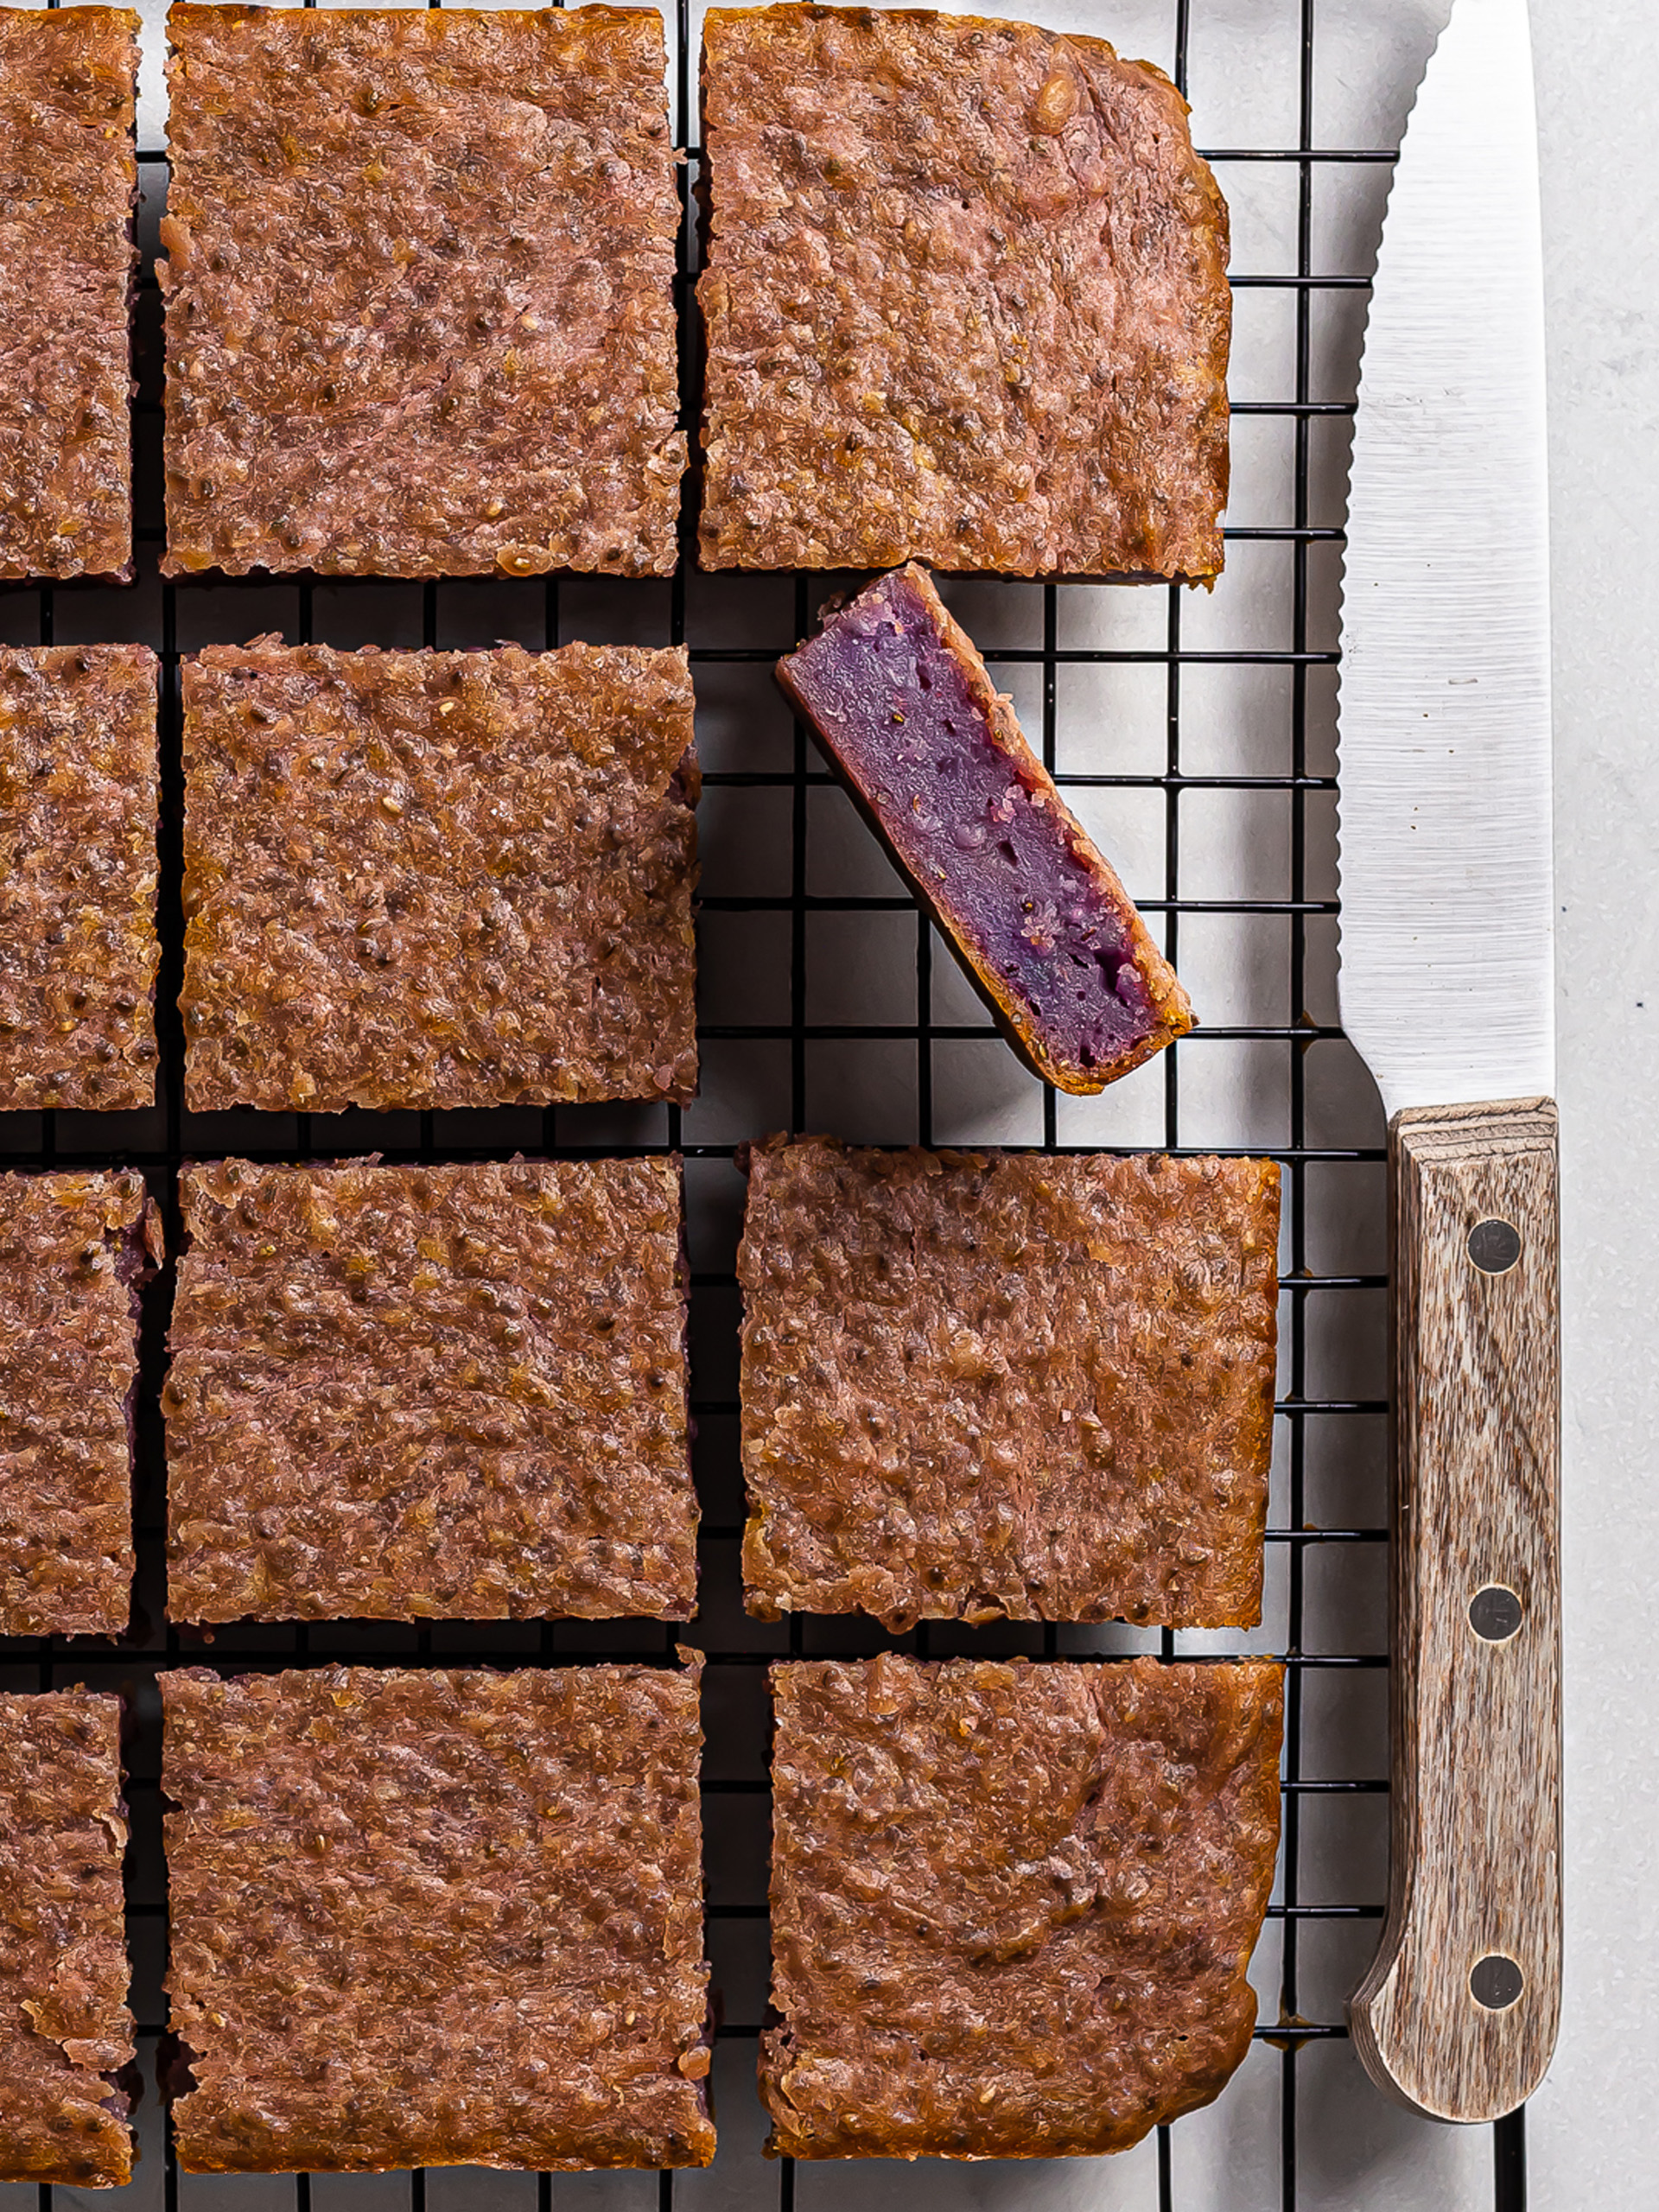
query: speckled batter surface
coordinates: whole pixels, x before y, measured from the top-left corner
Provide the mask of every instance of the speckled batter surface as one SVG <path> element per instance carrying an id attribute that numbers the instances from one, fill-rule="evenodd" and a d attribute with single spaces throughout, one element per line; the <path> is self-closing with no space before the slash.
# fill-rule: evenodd
<path id="1" fill-rule="evenodd" d="M 760 2080 L 776 2152 L 798 2157 L 1063 2157 L 1119 2151 L 1218 2094 L 1247 2051 L 1257 2008 L 1245 1974 L 1268 1900 L 1279 1836 L 1282 1669 L 1272 1662 L 1165 1666 L 1151 1658 L 1110 1665 L 918 1662 L 888 1656 L 862 1664 L 802 1663 L 774 1668 L 773 2001 L 785 2024 L 761 2037 Z"/>
<path id="2" fill-rule="evenodd" d="M 139 645 L 0 649 L 0 1111 L 56 1106 L 110 1111 L 153 1104 L 157 1063 L 153 1002 L 159 951 L 156 927 L 157 848 L 156 656 Z"/>
<path id="3" fill-rule="evenodd" d="M 169 1616 L 182 1620 L 690 1616 L 695 1611 L 696 1503 L 690 1471 L 678 1161 L 643 1158 L 588 1162 L 265 1167 L 237 1160 L 182 1170 L 180 1192 L 188 1244 L 180 1263 L 163 1403 L 168 1436 Z"/>
<path id="4" fill-rule="evenodd" d="M 158 272 L 167 296 L 166 573 L 264 569 L 411 576 L 580 569 L 639 575 L 672 570 L 686 441 L 679 429 L 673 282 L 679 213 L 665 102 L 664 29 L 656 9 L 316 10 L 176 6 L 169 11 L 172 177 Z"/>
<path id="5" fill-rule="evenodd" d="M 184 663 L 186 1092 L 189 1107 L 338 1111 L 351 1105 L 434 1108 L 691 1096 L 696 1083 L 694 933 L 696 776 L 690 669 L 684 651 L 572 645 L 553 652 L 341 652 L 260 640 L 245 648 L 210 647 Z"/>
<path id="6" fill-rule="evenodd" d="M 753 1148 L 739 1274 L 742 1289 L 742 1450 L 750 1511 L 743 1552 L 747 1604 L 756 1613 L 868 1611 L 899 1631 L 922 1618 L 1103 1620 L 1183 1626 L 1251 1626 L 1260 1616 L 1276 1340 L 1278 1167 L 1266 1160 L 849 1150 L 831 1140 L 775 1138 Z"/>
<path id="7" fill-rule="evenodd" d="M 707 2164 L 715 2146 L 702 2085 L 708 2072 L 697 1768 L 701 1740 L 696 1671 L 588 1665 L 509 1673 L 332 1668 L 224 1681 L 196 1669 L 162 1677 L 172 1953 L 167 1988 L 194 2085 L 174 2107 L 179 2163 L 189 2171 L 355 2171 L 460 2163 L 538 2169 Z"/>
<path id="8" fill-rule="evenodd" d="M 887 568 L 913 557 L 944 569 L 1205 578 L 1219 570 L 1228 476 L 1227 360 L 1230 334 L 1227 212 L 1207 166 L 1192 152 L 1184 101 L 1155 67 L 1121 60 L 1103 40 L 1054 34 L 1027 22 L 916 11 L 791 6 L 710 11 L 705 20 L 702 136 L 709 162 L 709 243 L 698 293 L 709 334 L 701 556 L 709 568 Z"/>
<path id="9" fill-rule="evenodd" d="M 111 2081 L 134 2056 L 121 1873 L 127 1830 L 121 1796 L 119 1698 L 76 1691 L 0 1696 L 0 2180 L 107 2188 L 130 2179 L 132 2155 L 125 2095 Z"/>
<path id="10" fill-rule="evenodd" d="M 0 285 L 9 306 L 0 330 L 0 578 L 116 576 L 130 572 L 132 554 L 130 323 L 134 255 L 130 234 L 137 182 L 133 132 L 139 18 L 136 11 L 98 6 L 57 10 L 0 9 Z"/>
<path id="11" fill-rule="evenodd" d="M 1039 1077 L 1072 1094 L 1096 1094 L 1193 1027 L 1192 1003 L 1113 870 L 1067 808 L 1052 779 L 1025 739 L 1008 698 L 997 693 L 977 650 L 945 607 L 926 571 L 912 564 L 882 578 L 826 616 L 819 631 L 778 664 L 777 677 L 1017 1051 Z"/>
<path id="12" fill-rule="evenodd" d="M 161 1260 L 161 1219 L 140 1175 L 130 1171 L 0 1174 L 0 1635 L 124 1634 L 130 1620 L 134 1560 L 131 1518 L 132 1446 L 129 1413 L 137 1376 L 137 1293 Z"/>

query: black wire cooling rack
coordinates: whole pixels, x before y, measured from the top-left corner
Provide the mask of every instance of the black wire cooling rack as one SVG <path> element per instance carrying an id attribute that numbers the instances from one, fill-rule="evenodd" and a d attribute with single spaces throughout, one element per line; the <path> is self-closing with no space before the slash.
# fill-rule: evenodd
<path id="1" fill-rule="evenodd" d="M 126 2200 L 151 2212 L 346 2202 L 340 2183 L 306 2177 L 228 2184 L 178 2174 L 153 2085 L 166 1940 L 155 1675 L 182 1662 L 229 1670 L 335 1662 L 530 1664 L 665 1656 L 679 1636 L 706 1650 L 708 1924 L 721 2017 L 715 2082 L 723 2151 L 709 2176 L 513 2177 L 521 2205 L 793 2207 L 797 2201 L 878 2202 L 868 2170 L 760 2165 L 752 2064 L 765 2002 L 766 1660 L 804 1651 L 1213 1651 L 1226 1639 L 936 1624 L 896 1640 L 861 1622 L 750 1623 L 742 1613 L 736 1564 L 742 1501 L 736 1462 L 736 1142 L 772 1127 L 836 1128 L 824 1101 L 859 1096 L 874 1049 L 906 1141 L 946 1141 L 935 1090 L 940 1051 L 988 1039 L 935 963 L 936 939 L 899 890 L 817 884 L 832 789 L 798 725 L 762 723 L 767 667 L 808 630 L 826 579 L 767 580 L 745 627 L 685 555 L 666 587 L 553 579 L 488 600 L 473 585 L 161 580 L 161 317 L 149 250 L 137 299 L 138 583 L 124 592 L 29 587 L 0 590 L 0 632 L 19 644 L 143 639 L 162 653 L 160 1104 L 144 1114 L 0 1116 L 0 1160 L 12 1167 L 130 1162 L 149 1176 L 177 1243 L 176 1168 L 188 1156 L 452 1158 L 675 1149 L 685 1154 L 691 1217 L 693 1387 L 702 1510 L 703 1611 L 689 1630 L 629 1623 L 229 1629 L 207 1643 L 164 1622 L 164 1479 L 158 1403 L 170 1268 L 147 1303 L 138 1425 L 138 1608 L 128 1638 L 0 1642 L 0 1684 L 43 1689 L 83 1680 L 130 1697 L 129 1924 L 147 2089 L 137 2119 L 148 2152 Z M 753 683 L 735 716 L 751 733 L 730 756 L 706 747 L 703 1013 L 706 1102 L 695 1107 L 329 1116 L 187 1114 L 182 1099 L 179 652 L 269 628 L 341 645 L 464 645 L 512 634 L 531 646 L 604 634 L 689 645 L 701 697 Z M 1339 311 L 1367 287 L 1367 252 L 1348 270 L 1317 260 L 1319 185 L 1346 167 L 1385 178 L 1392 149 L 1316 142 L 1318 0 L 1262 0 L 1281 16 L 1294 79 L 1281 103 L 1294 142 L 1208 149 L 1229 196 L 1264 164 L 1285 178 L 1291 267 L 1234 275 L 1236 293 L 1273 292 L 1287 308 L 1290 388 L 1235 404 L 1240 426 L 1265 416 L 1287 441 L 1288 518 L 1229 528 L 1233 563 L 1252 545 L 1276 545 L 1274 643 L 1212 650 L 1192 644 L 1193 601 L 1179 590 L 1135 591 L 1135 642 L 1076 644 L 1067 586 L 1025 588 L 1027 640 L 988 650 L 1074 803 L 1160 810 L 1152 880 L 1130 883 L 1178 962 L 1205 917 L 1268 934 L 1279 948 L 1277 1015 L 1205 1027 L 1162 1056 L 1144 1143 L 1276 1154 L 1286 1175 L 1281 1366 L 1265 1643 L 1288 1662 L 1282 1866 L 1255 1977 L 1263 1994 L 1251 2095 L 1269 2104 L 1249 2204 L 1383 2203 L 1388 2195 L 1308 2184 L 1309 2064 L 1344 2045 L 1339 1994 L 1356 1978 L 1380 1923 L 1385 1867 L 1381 1609 L 1314 1588 L 1325 1562 L 1363 1555 L 1365 1590 L 1381 1582 L 1382 1398 L 1330 1391 L 1318 1379 L 1335 1301 L 1364 1356 L 1381 1345 L 1386 1279 L 1379 1266 L 1321 1261 L 1332 1218 L 1380 1255 L 1383 1153 L 1374 1103 L 1332 1142 L 1313 1054 L 1342 1042 L 1337 1020 L 1308 1011 L 1327 997 L 1336 903 L 1331 872 L 1334 639 L 1325 587 L 1342 537 L 1316 488 L 1351 416 L 1357 323 Z M 1137 773 L 1069 767 L 1073 671 L 1150 671 L 1160 730 Z M 1186 826 L 1197 804 L 1262 803 L 1283 809 L 1282 872 L 1270 895 L 1198 896 Z M 1271 772 L 1230 772 L 1207 746 L 1193 767 L 1192 688 L 1215 671 L 1271 671 L 1281 753 Z M 903 934 L 900 1019 L 815 1019 L 819 935 L 850 926 Z M 1275 1066 L 1283 1115 L 1275 1141 L 1193 1142 L 1191 1071 L 1224 1045 Z M 502 2179 L 418 2173 L 349 2186 L 373 2212 L 502 2206 Z M 1245 2205 L 1224 2181 L 1189 2194 L 1180 2144 L 1195 2120 L 1158 2133 L 1136 2203 Z M 676 0 L 673 103 L 695 175 L 695 29 L 690 0 Z M 1523 2115 L 1493 2130 L 1491 2200 L 1500 2212 L 1525 2207 Z M 696 245 L 688 189 L 680 280 L 682 388 L 693 425 L 698 343 L 689 295 Z M 1170 0 L 1166 54 L 1184 89 L 1207 0 Z M 1065 1148 L 1078 1136 L 1050 1090 L 1015 1141 Z M 942 2207 L 971 2201 L 963 2168 L 907 2178 L 908 2196 Z M 141 240 L 153 244 L 166 156 L 143 150 Z M 1357 1735 L 1374 1746 L 1374 1773 L 1329 1772 L 1328 1745 Z M 1025 2204 L 1027 2167 L 975 2203 Z M 1344 1948 L 1311 1973 L 1309 1948 L 1335 1935 Z"/>

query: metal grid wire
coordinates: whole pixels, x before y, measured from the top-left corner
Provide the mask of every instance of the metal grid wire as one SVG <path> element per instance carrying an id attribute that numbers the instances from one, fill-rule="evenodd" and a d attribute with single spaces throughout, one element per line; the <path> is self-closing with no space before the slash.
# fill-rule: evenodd
<path id="1" fill-rule="evenodd" d="M 723 1051 L 769 1052 L 777 1108 L 739 1131 L 691 1109 L 340 1116 L 187 1116 L 182 1094 L 179 653 L 213 635 L 238 639 L 276 619 L 299 640 L 313 638 L 326 590 L 332 642 L 448 643 L 435 584 L 395 586 L 397 637 L 377 628 L 391 602 L 382 584 L 206 585 L 160 581 L 160 305 L 148 253 L 138 301 L 139 393 L 135 402 L 140 583 L 130 595 L 10 588 L 0 594 L 6 636 L 41 643 L 145 633 L 163 654 L 159 1107 L 143 1116 L 0 1116 L 0 1153 L 12 1167 L 129 1161 L 148 1173 L 177 1243 L 176 1171 L 182 1158 L 230 1152 L 280 1159 L 378 1151 L 395 1160 L 679 1149 L 705 1225 L 693 1224 L 693 1387 L 703 1508 L 704 1610 L 688 1630 L 642 1623 L 233 1628 L 208 1642 L 163 1622 L 164 1480 L 158 1401 L 171 1270 L 147 1302 L 136 1490 L 139 1604 L 130 1636 L 116 1645 L 53 1638 L 0 1642 L 0 1682 L 42 1689 L 78 1681 L 125 1690 L 130 1700 L 129 1910 L 141 2036 L 163 2031 L 164 1880 L 160 1855 L 156 1671 L 180 1662 L 234 1669 L 328 1662 L 580 1663 L 587 1657 L 664 1660 L 681 1634 L 707 1651 L 709 1936 L 725 2006 L 715 2092 L 751 2066 L 764 1993 L 766 1749 L 761 1669 L 771 1656 L 800 1651 L 1025 1651 L 1041 1656 L 1147 1645 L 1063 1629 L 926 1627 L 894 1640 L 864 1623 L 747 1623 L 736 1587 L 741 1498 L 735 1467 L 735 1142 L 786 1118 L 791 1129 L 831 1125 L 809 1080 L 817 1052 L 874 1045 L 906 1054 L 916 1139 L 942 1141 L 935 1102 L 936 1048 L 987 1038 L 985 1023 L 947 1020 L 929 925 L 914 920 L 914 1019 L 814 1020 L 808 947 L 823 918 L 912 915 L 902 893 L 810 889 L 816 809 L 831 785 L 796 724 L 766 766 L 709 768 L 710 798 L 763 803 L 784 881 L 726 890 L 709 868 L 704 930 L 770 931 L 772 1020 L 744 1002 L 700 1026 L 706 1066 Z M 1285 1142 L 1232 1147 L 1278 1153 L 1285 1173 L 1281 1392 L 1269 1569 L 1278 1572 L 1287 1684 L 1282 1876 L 1269 1916 L 1279 1942 L 1279 1995 L 1255 2032 L 1277 2073 L 1277 2203 L 1299 2206 L 1299 2094 L 1306 2055 L 1345 2037 L 1337 2005 L 1304 2018 L 1304 1946 L 1328 1923 L 1367 1923 L 1357 1960 L 1380 1922 L 1384 1778 L 1308 1773 L 1309 1700 L 1320 1677 L 1342 1695 L 1388 1663 L 1376 1648 L 1303 1649 L 1311 1562 L 1341 1548 L 1384 1545 L 1378 1514 L 1315 1527 L 1309 1513 L 1309 1437 L 1380 1428 L 1381 1398 L 1320 1395 L 1309 1382 L 1316 1302 L 1342 1293 L 1371 1293 L 1365 1328 L 1380 1332 L 1383 1274 L 1311 1267 L 1310 1228 L 1340 1176 L 1349 1211 L 1379 1214 L 1381 1141 L 1328 1144 L 1310 1133 L 1309 1050 L 1342 1033 L 1307 1013 L 1336 901 L 1316 881 L 1335 779 L 1309 740 L 1329 719 L 1329 695 L 1312 684 L 1338 658 L 1314 617 L 1311 558 L 1342 534 L 1313 521 L 1313 443 L 1323 418 L 1351 416 L 1352 402 L 1315 396 L 1318 318 L 1367 277 L 1315 265 L 1315 178 L 1343 164 L 1388 165 L 1392 149 L 1320 147 L 1313 137 L 1317 0 L 1286 0 L 1297 16 L 1296 143 L 1208 149 L 1225 189 L 1246 164 L 1274 164 L 1296 180 L 1294 268 L 1234 275 L 1236 290 L 1275 289 L 1294 301 L 1293 389 L 1235 409 L 1288 426 L 1294 492 L 1288 524 L 1229 528 L 1230 542 L 1277 541 L 1287 549 L 1287 645 L 1212 652 L 1184 644 L 1182 591 L 1135 594 L 1163 606 L 1161 638 L 1136 645 L 1066 645 L 1065 587 L 1040 587 L 1040 640 L 986 653 L 1039 719 L 1043 757 L 1081 806 L 1090 791 L 1151 794 L 1161 809 L 1161 883 L 1140 901 L 1179 963 L 1189 916 L 1281 924 L 1288 939 L 1288 991 L 1281 1019 L 1207 1027 L 1162 1056 L 1160 1141 L 1171 1151 L 1218 1148 L 1184 1141 L 1183 1081 L 1197 1056 L 1226 1041 L 1281 1056 L 1288 1106 Z M 1193 772 L 1183 766 L 1183 681 L 1212 665 L 1281 671 L 1288 687 L 1289 759 L 1282 773 Z M 1288 811 L 1287 865 L 1273 896 L 1198 898 L 1185 886 L 1182 830 L 1195 795 L 1279 793 Z M 1067 769 L 1062 691 L 1069 670 L 1139 667 L 1162 671 L 1163 760 L 1141 773 Z M 752 663 L 758 675 L 807 630 L 825 580 L 800 578 L 773 599 L 776 634 L 721 643 L 694 571 L 688 519 L 681 565 L 667 591 L 666 641 L 688 644 L 701 684 Z M 1306 1896 L 1303 1848 L 1310 1808 L 1334 1798 L 1362 1816 L 1376 1881 L 1363 1900 L 1325 1903 Z M 751 2154 L 747 2180 L 664 2174 L 649 2183 L 658 2205 L 796 2203 L 797 2175 L 788 2162 L 762 2170 Z M 176 2168 L 146 2088 L 151 2151 L 133 2188 L 166 2212 L 208 2199 Z M 529 2181 L 540 2212 L 567 2202 L 644 2206 L 642 2177 Z M 537 585 L 539 645 L 591 632 L 575 580 Z M 690 305 L 696 227 L 686 189 L 680 283 L 683 394 L 694 428 L 698 338 Z M 1497 2212 L 1525 2206 L 1523 2116 L 1492 2132 Z M 675 0 L 677 138 L 691 148 L 696 129 L 690 0 Z M 415 2173 L 372 2202 L 426 2212 L 429 2192 L 464 2211 L 453 2177 Z M 1163 2128 L 1147 2202 L 1178 2212 L 1185 2194 Z M 1183 86 L 1201 0 L 1172 0 L 1174 74 Z M 163 152 L 141 152 L 149 235 L 166 177 Z M 1059 1101 L 1042 1092 L 1039 1141 L 1067 1149 Z M 1166 1657 L 1229 1645 L 1166 1633 L 1149 1640 Z M 311 2212 L 313 2181 L 274 2182 L 284 2205 Z M 935 2174 L 928 2203 L 970 2201 Z M 859 2169 L 842 2168 L 838 2184 L 861 2202 Z M 1017 2178 L 997 2202 L 1027 2202 Z"/>

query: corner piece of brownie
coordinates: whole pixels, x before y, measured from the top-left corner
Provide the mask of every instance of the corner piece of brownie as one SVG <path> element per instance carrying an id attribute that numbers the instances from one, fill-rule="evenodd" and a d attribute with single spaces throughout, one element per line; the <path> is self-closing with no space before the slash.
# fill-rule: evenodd
<path id="1" fill-rule="evenodd" d="M 298 8 L 181 5 L 168 10 L 171 181 L 158 275 L 167 296 L 166 573 L 255 569 L 413 577 L 576 569 L 639 576 L 673 569 L 686 442 L 679 423 L 674 289 L 679 208 L 666 107 L 664 29 L 656 8 Z"/>
<path id="2" fill-rule="evenodd" d="M 1217 2095 L 1248 2050 L 1257 2008 L 1246 1974 L 1270 1893 L 1278 1844 L 1283 1669 L 1276 1663 L 924 1663 L 888 1655 L 864 1663 L 795 1663 L 774 1667 L 773 2002 L 782 2023 L 761 2037 L 760 2090 L 773 2125 L 768 2151 L 798 2158 L 1068 2158 L 1119 2151 Z"/>
<path id="3" fill-rule="evenodd" d="M 180 1193 L 188 1242 L 180 1262 L 163 1403 L 168 1436 L 169 1614 L 183 1621 L 689 1617 L 696 1611 L 697 1510 L 690 1464 L 680 1163 L 657 1158 L 557 1162 L 267 1166 L 234 1160 L 182 1170 Z"/>
<path id="4" fill-rule="evenodd" d="M 926 572 L 912 565 L 878 580 L 848 604 L 827 613 L 819 631 L 776 664 L 779 681 L 1017 1052 L 1038 1076 L 1071 1094 L 1094 1094 L 1144 1062 L 1194 1025 L 1190 1001 L 1116 874 L 1065 804 L 1052 778 L 1026 741 L 1008 698 L 998 694 L 973 643 L 949 613 Z"/>
<path id="5" fill-rule="evenodd" d="M 157 963 L 157 657 L 145 646 L 122 645 L 0 649 L 0 1111 L 54 1107 L 108 1111 L 153 1104 L 158 1059 L 153 1006 Z"/>
<path id="6" fill-rule="evenodd" d="M 1185 100 L 1159 69 L 1122 59 L 1106 41 L 1014 20 L 918 10 L 791 4 L 708 11 L 702 88 L 708 184 L 706 251 L 698 291 L 708 340 L 701 559 L 706 568 L 873 569 L 918 558 L 945 570 L 1208 580 L 1221 569 L 1229 465 L 1226 372 L 1231 324 L 1227 211 L 1208 166 L 1192 149 Z"/>
<path id="7" fill-rule="evenodd" d="M 551 652 L 342 652 L 261 639 L 245 647 L 211 646 L 183 662 L 186 1096 L 192 1111 L 246 1105 L 270 1110 L 456 1107 L 690 1097 L 696 1085 L 694 929 L 697 773 L 686 651 L 573 645 Z"/>
<path id="8" fill-rule="evenodd" d="M 1252 1626 L 1260 1618 L 1275 1366 L 1279 1172 L 1268 1160 L 855 1151 L 830 1140 L 774 1138 L 753 1148 L 739 1273 L 742 1292 L 741 1436 L 750 1514 L 743 1548 L 746 1600 L 752 1613 L 867 1611 L 899 1632 L 926 1618 L 1127 1621 L 1176 1627 Z"/>
<path id="9" fill-rule="evenodd" d="M 187 2172 L 364 2171 L 456 2164 L 545 2170 L 706 2165 L 715 2145 L 703 2087 L 710 2061 L 702 1940 L 697 1668 L 599 1665 L 493 1672 L 333 1667 L 227 1680 L 193 1669 L 162 1677 L 171 1936 L 168 1993 L 189 2079 L 173 2107 L 179 2163 Z"/>
<path id="10" fill-rule="evenodd" d="M 134 2057 L 123 1887 L 123 1856 L 126 1838 L 119 1747 L 121 1700 L 79 1689 L 0 1696 L 0 1882 L 6 1901 L 0 1931 L 0 2181 L 104 2189 L 128 2183 L 134 2162 L 126 2096 L 118 2082 Z"/>
<path id="11" fill-rule="evenodd" d="M 137 1380 L 139 1293 L 162 1256 L 160 1215 L 139 1173 L 124 1171 L 0 1174 L 0 1635 L 122 1635 L 129 1624 L 135 1563 L 131 1521 L 132 1407 Z"/>
<path id="12" fill-rule="evenodd" d="M 8 306 L 0 342 L 0 579 L 131 576 L 130 302 L 136 259 L 131 227 L 138 184 L 134 132 L 140 16 L 127 8 L 0 8 L 0 283 Z"/>

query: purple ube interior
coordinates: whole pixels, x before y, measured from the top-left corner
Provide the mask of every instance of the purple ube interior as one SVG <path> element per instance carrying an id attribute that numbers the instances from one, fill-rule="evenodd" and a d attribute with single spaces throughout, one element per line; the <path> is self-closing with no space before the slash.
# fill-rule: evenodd
<path id="1" fill-rule="evenodd" d="M 964 667 L 937 631 L 926 602 L 902 576 L 889 576 L 836 614 L 788 661 L 791 684 L 827 748 L 854 785 L 901 865 L 986 968 L 1030 1007 L 1033 1025 L 1056 1061 L 1088 1069 L 1110 1065 L 1159 1027 L 1135 957 L 1128 914 L 1072 852 L 1066 818 L 1051 795 L 1031 788 L 995 741 L 988 718 L 972 695 Z"/>

